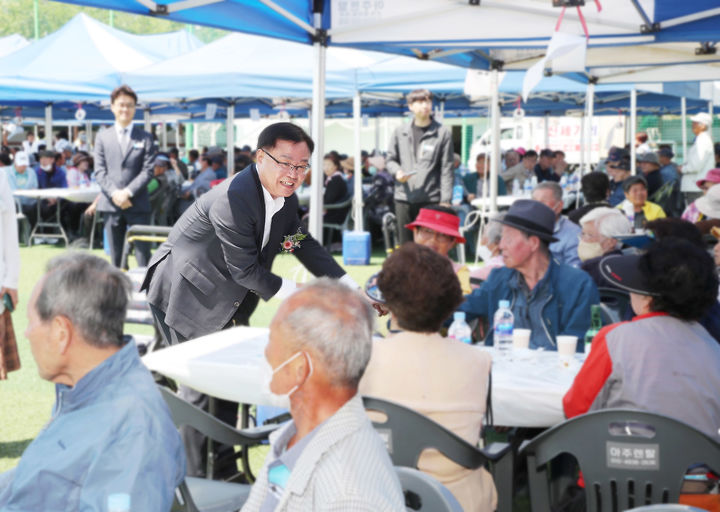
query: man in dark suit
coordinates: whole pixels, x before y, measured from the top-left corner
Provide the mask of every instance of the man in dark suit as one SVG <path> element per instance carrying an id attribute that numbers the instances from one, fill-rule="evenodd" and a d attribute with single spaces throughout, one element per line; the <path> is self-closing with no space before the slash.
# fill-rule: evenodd
<path id="1" fill-rule="evenodd" d="M 142 287 L 148 290 L 148 301 L 166 342 L 173 344 L 236 325 L 246 325 L 260 299 L 283 298 L 289 295 L 298 285 L 271 273 L 273 259 L 281 250 L 291 252 L 316 276 L 328 276 L 355 283 L 314 238 L 302 230 L 298 214 L 298 200 L 294 193 L 304 180 L 314 143 L 302 129 L 290 123 L 276 123 L 264 129 L 258 139 L 257 162 L 204 194 L 190 206 L 176 223 L 167 240 L 154 254 Z M 204 475 L 202 446 L 203 438 L 199 433 L 183 430 L 190 475 Z M 231 424 L 236 422 L 238 405 L 218 400 L 217 407 L 218 417 Z M 181 396 L 201 407 L 207 407 L 207 397 L 187 388 L 181 388 Z"/>
<path id="2" fill-rule="evenodd" d="M 111 94 L 111 108 L 116 120 L 113 126 L 101 130 L 96 137 L 94 159 L 96 180 L 102 191 L 96 211 L 104 213 L 105 231 L 110 249 L 111 259 L 114 265 L 120 266 L 125 234 L 128 227 L 135 224 L 150 224 L 151 212 L 147 189 L 147 185 L 153 176 L 153 166 L 156 150 L 153 144 L 152 136 L 140 127 L 131 124 L 134 117 L 137 97 L 134 91 L 125 84 L 113 90 Z M 136 247 L 136 258 L 140 266 L 146 266 L 150 258 L 150 247 L 148 242 L 137 242 Z"/>

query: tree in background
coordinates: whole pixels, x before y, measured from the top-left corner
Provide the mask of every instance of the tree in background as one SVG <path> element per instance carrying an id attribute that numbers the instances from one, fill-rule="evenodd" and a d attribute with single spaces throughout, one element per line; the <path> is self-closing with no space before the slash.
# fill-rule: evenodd
<path id="1" fill-rule="evenodd" d="M 39 37 L 43 37 L 59 29 L 78 13 L 82 12 L 104 23 L 109 24 L 112 16 L 112 25 L 118 29 L 137 34 L 148 34 L 161 33 L 181 30 L 188 25 L 166 20 L 159 18 L 119 12 L 114 12 L 103 9 L 78 6 L 43 0 L 38 0 L 38 15 Z M 35 38 L 34 10 L 34 0 L 0 0 L 0 10 L 3 14 L 3 22 L 0 26 L 0 36 L 7 36 L 17 33 L 30 40 Z M 206 44 L 225 35 L 227 31 L 205 27 L 193 26 L 193 34 Z"/>

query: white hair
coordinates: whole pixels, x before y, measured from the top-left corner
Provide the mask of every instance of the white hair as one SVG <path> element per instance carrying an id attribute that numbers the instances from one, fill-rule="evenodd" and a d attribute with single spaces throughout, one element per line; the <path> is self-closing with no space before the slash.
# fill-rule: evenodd
<path id="1" fill-rule="evenodd" d="M 319 354 L 333 384 L 356 388 L 370 359 L 372 347 L 372 335 L 374 327 L 374 315 L 371 306 L 360 294 L 337 280 L 325 277 L 317 279 L 303 286 L 295 295 L 312 295 L 312 300 L 307 300 L 292 309 L 279 319 L 279 323 L 289 328 L 293 334 L 292 340 L 287 340 L 298 348 L 311 347 Z"/>
<path id="2" fill-rule="evenodd" d="M 594 222 L 599 234 L 607 238 L 611 238 L 618 235 L 629 235 L 632 231 L 632 226 L 630 222 L 622 212 L 616 208 L 602 207 L 598 207 L 593 209 L 580 219 L 580 225 L 583 226 L 587 223 Z M 617 242 L 615 247 L 619 247 L 621 243 Z"/>
<path id="3" fill-rule="evenodd" d="M 535 186 L 533 192 L 541 190 L 551 190 L 554 198 L 556 202 L 562 202 L 563 198 L 563 191 L 561 186 L 557 182 L 549 181 L 544 181 Z"/>
<path id="4" fill-rule="evenodd" d="M 483 230 L 483 236 L 487 239 L 488 243 L 499 244 L 502 236 L 502 229 L 503 225 L 499 222 L 504 218 L 504 214 L 497 214 L 490 218 L 488 222 L 485 226 Z"/>

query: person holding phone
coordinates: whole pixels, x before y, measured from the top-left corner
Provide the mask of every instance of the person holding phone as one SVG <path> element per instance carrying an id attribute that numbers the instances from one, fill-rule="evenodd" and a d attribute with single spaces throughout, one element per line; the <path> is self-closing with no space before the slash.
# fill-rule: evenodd
<path id="1" fill-rule="evenodd" d="M 397 128 L 390 140 L 387 157 L 387 170 L 395 178 L 394 201 L 399 245 L 411 240 L 413 235 L 405 226 L 416 218 L 421 208 L 429 205 L 438 204 L 449 206 L 451 202 L 454 177 L 453 164 L 454 156 L 451 132 L 432 117 L 432 93 L 424 88 L 410 92 L 407 97 L 408 107 L 413 114 L 413 121 Z"/>
<path id="2" fill-rule="evenodd" d="M 2 243 L 0 254 L 0 296 L 3 300 L 0 304 L 0 380 L 7 379 L 7 373 L 20 368 L 19 356 L 11 317 L 11 313 L 17 304 L 20 261 L 15 202 L 5 173 L 0 173 L 0 239 Z"/>

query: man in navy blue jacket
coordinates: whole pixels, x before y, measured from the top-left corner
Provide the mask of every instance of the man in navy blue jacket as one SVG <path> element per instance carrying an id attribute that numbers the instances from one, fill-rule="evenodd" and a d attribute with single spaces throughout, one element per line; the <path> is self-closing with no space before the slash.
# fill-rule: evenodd
<path id="1" fill-rule="evenodd" d="M 552 259 L 548 244 L 556 240 L 553 236 L 555 213 L 541 202 L 530 200 L 518 200 L 512 206 L 504 218 L 498 221 L 504 224 L 500 246 L 505 266 L 493 270 L 486 281 L 469 295 L 460 308 L 470 318 L 481 316 L 489 320 L 490 328 L 485 340 L 486 344 L 492 344 L 492 321 L 500 300 L 508 300 L 514 315 L 514 328 L 531 328 L 530 348 L 543 348 L 547 350 L 556 350 L 556 336 L 561 335 L 573 335 L 578 337 L 578 347 L 582 346 L 583 338 L 590 325 L 591 305 L 599 303 L 599 295 L 596 287 L 589 275 L 583 271 L 564 264 L 558 264 Z"/>

